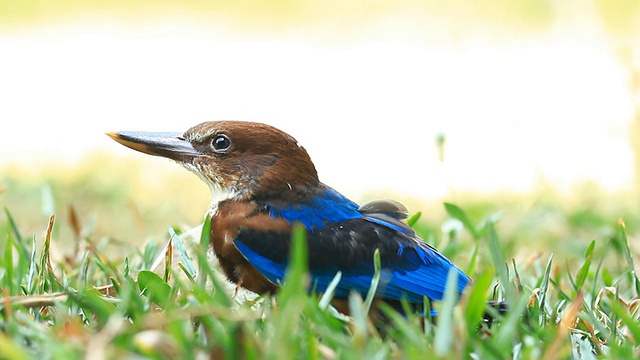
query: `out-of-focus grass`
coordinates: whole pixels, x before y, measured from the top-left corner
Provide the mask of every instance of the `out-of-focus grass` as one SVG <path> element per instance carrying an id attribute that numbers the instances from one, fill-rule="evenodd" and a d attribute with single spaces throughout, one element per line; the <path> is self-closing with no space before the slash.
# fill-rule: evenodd
<path id="1" fill-rule="evenodd" d="M 304 292 L 305 248 L 297 246 L 285 287 L 274 297 L 245 300 L 244 295 L 236 297 L 207 260 L 206 251 L 187 252 L 171 226 L 178 232 L 198 223 L 207 205 L 207 190 L 191 175 L 173 178 L 154 170 L 156 184 L 139 187 L 151 174 L 129 162 L 101 160 L 69 176 L 70 169 L 49 169 L 28 180 L 17 171 L 3 171 L 0 222 L 0 287 L 4 297 L 0 304 L 0 344 L 3 358 L 191 358 L 195 357 L 260 358 L 423 358 L 427 355 L 439 358 L 593 358 L 608 355 L 615 359 L 639 357 L 640 326 L 638 321 L 639 287 L 635 271 L 638 251 L 634 241 L 638 218 L 633 199 L 627 194 L 604 194 L 587 185 L 587 192 L 561 195 L 547 189 L 527 196 L 488 196 L 459 194 L 451 204 L 422 204 L 423 214 L 414 226 L 420 235 L 469 272 L 476 282 L 457 305 L 450 301 L 436 305 L 441 311 L 434 324 L 417 315 L 401 316 L 385 308 L 391 324 L 382 330 L 366 320 L 367 300 L 351 297 L 352 317 L 337 317 L 321 300 Z M 487 300 L 508 300 L 511 311 L 489 326 L 480 320 Z M 191 176 L 194 181 L 184 193 L 179 190 Z M 149 194 L 165 190 L 161 201 Z M 51 257 L 54 250 L 66 255 Z M 206 235 L 199 246 L 207 246 Z M 76 214 L 70 217 L 69 203 Z"/>
<path id="2" fill-rule="evenodd" d="M 55 251 L 67 255 L 76 239 L 70 224 L 72 215 L 84 230 L 83 236 L 89 236 L 97 242 L 107 238 L 118 245 L 112 248 L 117 253 L 122 244 L 140 246 L 151 236 L 157 236 L 168 226 L 184 227 L 188 224 L 194 225 L 202 222 L 204 211 L 208 205 L 208 188 L 194 176 L 169 163 L 164 167 L 127 159 L 118 159 L 96 151 L 79 164 L 42 166 L 36 170 L 10 165 L 0 169 L 0 206 L 9 208 L 16 219 L 20 219 L 21 230 L 26 234 L 41 234 L 44 230 L 42 225 L 52 214 L 56 214 L 59 225 L 54 228 L 56 238 Z"/>
<path id="3" fill-rule="evenodd" d="M 19 222 L 23 233 L 43 235 L 44 226 L 50 215 L 55 214 L 58 219 L 54 232 L 59 245 L 69 246 L 75 241 L 69 219 L 75 213 L 77 220 L 95 242 L 108 237 L 114 241 L 140 245 L 152 237 L 158 237 L 167 226 L 188 227 L 199 224 L 209 203 L 209 190 L 197 177 L 169 162 L 154 162 L 117 158 L 110 154 L 95 152 L 76 165 L 60 165 L 40 166 L 37 170 L 11 165 L 0 166 L 0 207 L 8 207 Z M 560 192 L 544 186 L 528 194 L 499 193 L 491 194 L 457 193 L 448 200 L 462 206 L 471 222 L 478 228 L 490 217 L 498 222 L 503 244 L 510 256 L 528 256 L 540 251 L 553 252 L 561 256 L 583 251 L 591 240 L 610 238 L 613 234 L 612 225 L 620 218 L 627 220 L 629 232 L 634 236 L 637 232 L 636 220 L 640 215 L 640 210 L 633 192 L 604 193 L 593 183 L 586 183 L 568 192 Z M 386 194 L 369 194 L 360 201 L 383 197 L 391 197 L 403 201 L 413 212 L 422 211 L 423 215 L 415 226 L 431 242 L 441 247 L 456 246 L 463 224 L 457 220 L 448 218 L 444 207 L 438 202 L 422 203 L 410 198 Z"/>

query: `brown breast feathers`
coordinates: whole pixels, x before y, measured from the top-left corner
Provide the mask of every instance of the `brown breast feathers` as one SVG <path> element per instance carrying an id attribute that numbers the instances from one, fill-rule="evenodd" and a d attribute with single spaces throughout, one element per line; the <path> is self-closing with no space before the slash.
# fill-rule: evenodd
<path id="1" fill-rule="evenodd" d="M 247 261 L 234 245 L 234 240 L 241 231 L 247 228 L 254 229 L 259 228 L 267 231 L 286 233 L 291 233 L 291 227 L 284 219 L 271 217 L 266 211 L 261 211 L 256 203 L 248 201 L 226 201 L 219 204 L 217 211 L 212 217 L 210 238 L 215 253 L 226 276 L 230 281 L 258 294 L 273 293 L 277 290 L 277 286 L 268 280 Z"/>

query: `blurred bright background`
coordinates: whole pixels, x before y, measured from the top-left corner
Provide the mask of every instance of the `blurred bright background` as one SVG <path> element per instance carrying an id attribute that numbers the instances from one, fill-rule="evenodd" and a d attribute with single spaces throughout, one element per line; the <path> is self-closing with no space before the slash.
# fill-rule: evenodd
<path id="1" fill-rule="evenodd" d="M 0 1 L 0 202 L 27 226 L 42 230 L 51 211 L 63 216 L 70 205 L 103 233 L 126 239 L 161 232 L 169 222 L 197 224 L 208 204 L 208 189 L 192 175 L 165 160 L 136 153 L 113 142 L 103 132 L 123 130 L 182 131 L 204 120 L 233 119 L 265 122 L 291 133 L 309 151 L 323 181 L 357 201 L 390 195 L 408 203 L 412 212 L 440 213 L 442 200 L 463 203 L 479 198 L 494 211 L 532 211 L 549 202 L 574 207 L 574 213 L 605 214 L 587 224 L 596 228 L 621 216 L 638 217 L 640 165 L 640 3 L 632 0 L 560 1 L 513 0 L 395 1 L 125 1 Z M 527 216 L 532 225 L 555 234 L 557 222 Z M 522 231 L 522 222 L 511 222 L 515 234 Z M 478 217 L 488 214 L 485 206 Z"/>

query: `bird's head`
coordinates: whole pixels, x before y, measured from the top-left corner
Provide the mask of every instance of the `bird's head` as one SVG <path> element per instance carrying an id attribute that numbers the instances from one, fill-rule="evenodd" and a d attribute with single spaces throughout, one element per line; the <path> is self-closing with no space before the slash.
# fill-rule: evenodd
<path id="1" fill-rule="evenodd" d="M 111 138 L 128 147 L 147 154 L 165 157 L 175 161 L 196 174 L 210 187 L 214 200 L 268 199 L 272 197 L 287 198 L 289 193 L 293 199 L 306 189 L 316 187 L 319 183 L 316 170 L 306 150 L 292 137 L 286 133 L 266 124 L 238 121 L 214 121 L 199 124 L 191 128 L 184 133 L 128 132 L 107 133 Z"/>

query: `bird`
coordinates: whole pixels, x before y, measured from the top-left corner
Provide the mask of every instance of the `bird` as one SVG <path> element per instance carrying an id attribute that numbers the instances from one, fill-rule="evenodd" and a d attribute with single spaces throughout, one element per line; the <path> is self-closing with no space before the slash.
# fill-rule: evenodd
<path id="1" fill-rule="evenodd" d="M 224 120 L 203 122 L 182 133 L 124 131 L 107 133 L 114 141 L 140 152 L 170 159 L 194 173 L 209 186 L 212 202 L 206 213 L 211 219 L 210 244 L 224 274 L 229 281 L 258 294 L 275 294 L 284 281 L 292 245 L 292 230 L 296 225 L 305 227 L 308 255 L 309 289 L 321 293 L 325 291 L 338 272 L 342 275 L 333 295 L 336 300 L 344 300 L 353 292 L 365 296 L 369 290 L 375 269 L 373 259 L 377 248 L 380 256 L 380 277 L 375 299 L 397 305 L 404 301 L 418 309 L 427 297 L 431 301 L 443 300 L 449 272 L 453 273 L 456 280 L 456 296 L 460 296 L 471 280 L 459 267 L 416 234 L 406 221 L 408 212 L 405 206 L 395 200 L 373 200 L 360 206 L 336 190 L 320 181 L 315 166 L 305 148 L 292 136 L 270 125 L 253 122 Z M 343 302 L 339 310 L 347 313 Z"/>

